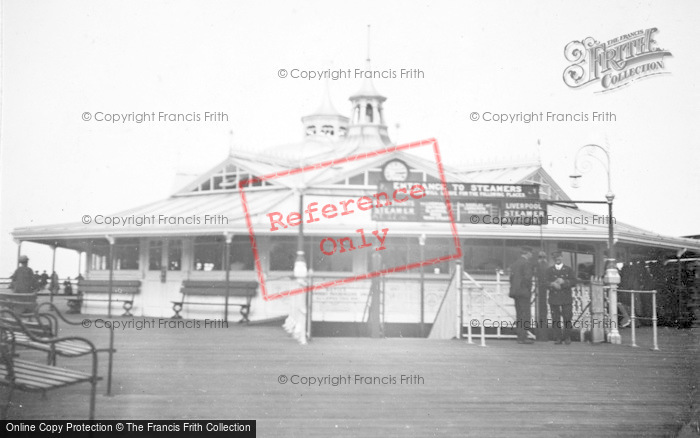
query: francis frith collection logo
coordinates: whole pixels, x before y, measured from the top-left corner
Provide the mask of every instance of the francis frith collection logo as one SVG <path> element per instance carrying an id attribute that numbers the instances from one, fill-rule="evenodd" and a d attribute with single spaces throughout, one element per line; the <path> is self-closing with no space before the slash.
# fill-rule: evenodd
<path id="1" fill-rule="evenodd" d="M 571 64 L 564 70 L 563 79 L 566 85 L 572 88 L 578 88 L 599 82 L 602 89 L 596 92 L 605 92 L 615 90 L 628 85 L 634 81 L 655 75 L 667 74 L 664 57 L 673 55 L 668 51 L 658 47 L 654 38 L 657 28 L 650 28 L 636 31 L 616 37 L 606 42 L 600 42 L 591 37 L 586 38 L 581 41 L 573 41 L 565 46 L 565 57 Z"/>

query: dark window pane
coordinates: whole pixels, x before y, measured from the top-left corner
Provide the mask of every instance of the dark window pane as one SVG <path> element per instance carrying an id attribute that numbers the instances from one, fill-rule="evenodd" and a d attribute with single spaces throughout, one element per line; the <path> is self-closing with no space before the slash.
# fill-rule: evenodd
<path id="1" fill-rule="evenodd" d="M 382 170 L 377 170 L 373 169 L 368 171 L 368 185 L 376 185 L 382 180 L 381 171 Z"/>
<path id="2" fill-rule="evenodd" d="M 168 242 L 168 271 L 181 271 L 182 247 L 182 240 L 174 240 Z"/>
<path id="3" fill-rule="evenodd" d="M 254 257 L 249 236 L 234 236 L 231 245 L 230 261 L 231 263 L 230 270 L 254 270 Z"/>
<path id="4" fill-rule="evenodd" d="M 292 271 L 293 269 L 296 256 L 297 242 L 295 237 L 274 237 L 271 239 L 270 254 L 270 271 Z"/>
<path id="5" fill-rule="evenodd" d="M 113 252 L 114 250 L 114 255 L 113 270 L 139 270 L 139 261 L 140 253 L 138 240 L 132 240 L 127 241 L 121 241 L 117 240 L 114 245 Z"/>
<path id="6" fill-rule="evenodd" d="M 340 252 L 340 247 L 338 243 L 339 238 L 331 237 L 335 242 L 335 250 L 332 255 L 324 254 L 321 250 L 321 241 L 325 238 L 314 237 L 311 244 L 310 252 L 312 269 L 318 272 L 352 272 L 353 266 L 353 251 L 348 251 L 346 246 L 346 252 Z M 324 242 L 324 250 L 327 252 L 333 252 L 333 243 L 328 240 Z M 357 248 L 357 243 L 354 244 Z"/>
<path id="7" fill-rule="evenodd" d="M 150 241 L 149 246 L 149 270 L 160 270 L 162 263 L 162 251 L 163 241 Z"/>
<path id="8" fill-rule="evenodd" d="M 366 174 L 362 173 L 349 178 L 349 184 L 352 185 L 364 185 L 365 183 L 365 175 Z"/>
<path id="9" fill-rule="evenodd" d="M 223 265 L 224 237 L 222 236 L 203 236 L 195 238 L 194 246 L 194 264 L 193 269 L 199 271 L 204 271 L 221 270 Z"/>

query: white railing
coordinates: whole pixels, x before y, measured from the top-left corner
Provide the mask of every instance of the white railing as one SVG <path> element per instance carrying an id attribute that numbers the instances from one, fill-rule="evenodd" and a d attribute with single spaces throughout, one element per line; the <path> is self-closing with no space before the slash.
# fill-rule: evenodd
<path id="1" fill-rule="evenodd" d="M 458 284 L 460 297 L 464 296 L 463 295 L 464 280 L 466 280 L 480 290 L 482 304 L 481 309 L 480 337 L 481 341 L 480 346 L 484 347 L 486 346 L 485 339 L 485 327 L 483 323 L 485 319 L 485 297 L 487 294 L 483 285 L 482 285 L 472 277 L 469 273 L 461 270 L 461 265 L 457 265 L 463 275 L 458 276 L 459 282 Z M 473 303 L 472 294 L 473 287 L 468 287 L 468 296 L 467 317 L 468 321 L 467 338 L 469 344 L 473 344 L 472 333 L 472 321 L 476 320 L 472 316 Z M 461 306 L 462 301 L 461 298 L 459 301 Z"/>
<path id="2" fill-rule="evenodd" d="M 656 298 L 657 290 L 626 290 L 618 289 L 618 293 L 631 293 L 630 308 L 631 344 L 632 347 L 639 347 L 636 343 L 636 322 L 637 318 L 635 310 L 635 294 L 652 294 L 652 320 L 653 346 L 650 350 L 659 351 L 658 342 L 657 321 Z M 613 322 L 617 324 L 617 321 Z"/>

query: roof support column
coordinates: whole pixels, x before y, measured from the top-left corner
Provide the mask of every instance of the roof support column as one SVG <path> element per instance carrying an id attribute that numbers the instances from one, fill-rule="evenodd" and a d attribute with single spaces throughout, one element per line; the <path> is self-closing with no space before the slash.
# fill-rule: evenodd
<path id="1" fill-rule="evenodd" d="M 109 270 L 108 293 L 108 317 L 111 318 L 112 293 L 113 285 L 113 277 L 114 263 L 113 259 L 114 253 L 114 246 L 115 240 L 113 236 L 106 236 L 110 246 L 109 255 Z M 114 346 L 114 330 L 110 329 L 109 360 L 109 366 L 107 386 L 107 391 L 106 395 L 111 396 L 111 384 L 113 360 Z"/>
<path id="2" fill-rule="evenodd" d="M 224 233 L 225 239 L 225 248 L 224 261 L 226 268 L 225 280 L 226 282 L 225 310 L 224 321 L 228 324 L 228 311 L 230 288 L 230 269 L 231 265 L 230 260 L 230 252 L 233 235 L 228 233 Z"/>
<path id="3" fill-rule="evenodd" d="M 56 283 L 51 282 L 50 293 L 50 302 L 53 303 L 54 293 L 55 295 L 60 287 L 59 284 L 59 280 L 57 279 Z M 55 265 L 56 257 L 57 243 L 55 242 L 52 246 L 51 244 L 52 252 L 52 279 L 53 281 L 53 276 L 55 272 Z"/>
<path id="4" fill-rule="evenodd" d="M 19 264 L 19 259 L 21 255 L 21 251 L 22 241 L 20 240 L 15 240 L 15 242 L 17 245 L 17 257 L 15 269 Z"/>
<path id="5" fill-rule="evenodd" d="M 108 235 L 106 238 L 109 243 L 109 257 L 108 261 L 109 265 L 108 295 L 108 317 L 111 318 L 111 310 L 113 287 L 113 278 L 114 262 L 113 258 L 114 254 L 114 245 L 115 241 L 114 237 Z"/>

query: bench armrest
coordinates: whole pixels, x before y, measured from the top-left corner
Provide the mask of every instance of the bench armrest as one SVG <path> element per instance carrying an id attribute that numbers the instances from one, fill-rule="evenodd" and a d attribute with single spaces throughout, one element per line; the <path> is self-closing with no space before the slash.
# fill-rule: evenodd
<path id="1" fill-rule="evenodd" d="M 49 302 L 41 303 L 35 310 L 35 315 L 47 315 L 51 318 L 56 322 L 56 328 L 57 330 L 57 323 L 56 316 L 61 320 L 67 324 L 72 325 L 81 325 L 81 322 L 77 321 L 72 321 L 66 318 L 58 308 L 54 304 Z M 53 313 L 49 313 L 41 312 L 42 307 L 46 307 Z M 53 333 L 57 333 L 56 329 Z"/>

